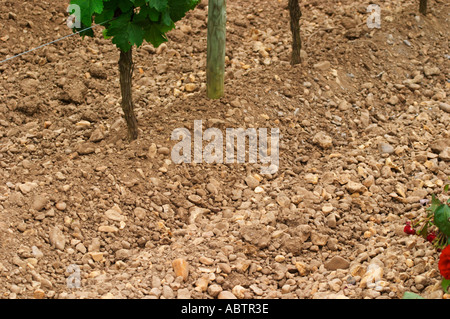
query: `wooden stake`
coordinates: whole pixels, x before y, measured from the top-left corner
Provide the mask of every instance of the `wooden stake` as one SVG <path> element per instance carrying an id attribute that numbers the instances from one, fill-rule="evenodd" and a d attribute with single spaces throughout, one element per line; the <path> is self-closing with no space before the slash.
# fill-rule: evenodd
<path id="1" fill-rule="evenodd" d="M 292 48 L 291 65 L 293 65 L 301 63 L 301 51 L 302 45 L 300 33 L 300 28 L 299 21 L 302 15 L 299 4 L 299 0 L 289 0 L 288 4 L 290 15 L 290 25 L 292 36 Z"/>
<path id="2" fill-rule="evenodd" d="M 224 92 L 225 59 L 226 39 L 226 0 L 209 0 L 208 18 L 207 47 L 207 70 L 206 74 L 207 78 L 207 97 L 213 99 L 217 99 L 223 96 Z"/>
<path id="3" fill-rule="evenodd" d="M 120 81 L 122 100 L 122 107 L 127 125 L 128 131 L 128 140 L 136 140 L 138 137 L 138 129 L 137 120 L 134 113 L 134 106 L 132 98 L 132 78 L 133 70 L 132 49 L 128 50 L 130 51 L 125 52 L 120 50 L 119 66 L 120 76 Z"/>
<path id="4" fill-rule="evenodd" d="M 424 15 L 428 14 L 427 13 L 427 4 L 428 0 L 420 0 L 419 12 Z"/>

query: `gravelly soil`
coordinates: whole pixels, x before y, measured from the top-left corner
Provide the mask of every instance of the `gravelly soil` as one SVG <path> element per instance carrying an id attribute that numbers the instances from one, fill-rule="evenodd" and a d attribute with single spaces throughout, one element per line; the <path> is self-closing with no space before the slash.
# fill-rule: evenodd
<path id="1" fill-rule="evenodd" d="M 405 222 L 425 212 L 419 200 L 441 192 L 450 175 L 450 133 L 449 2 L 432 0 L 428 16 L 418 15 L 418 1 L 382 1 L 381 29 L 370 29 L 366 26 L 368 1 L 341 1 L 341 6 L 320 0 L 302 3 L 303 64 L 290 67 L 290 37 L 287 1 L 228 1 L 226 96 L 216 101 L 206 99 L 205 88 L 207 0 L 186 16 L 169 35 L 169 42 L 156 49 L 147 44 L 135 51 L 134 97 L 140 130 L 140 139 L 129 144 L 121 111 L 116 48 L 99 34 L 94 39 L 72 37 L 0 65 L 0 298 L 155 298 L 249 298 L 317 299 L 321 298 L 400 299 L 405 291 L 415 292 L 426 298 L 449 298 L 441 292 L 436 250 L 424 239 L 403 233 Z M 171 132 L 176 128 L 194 129 L 194 120 L 202 120 L 203 128 L 280 128 L 280 165 L 276 174 L 260 174 L 260 164 L 174 164 L 171 160 Z M 37 0 L 22 2 L 6 0 L 0 4 L 0 60 L 70 33 L 65 24 L 65 4 Z"/>

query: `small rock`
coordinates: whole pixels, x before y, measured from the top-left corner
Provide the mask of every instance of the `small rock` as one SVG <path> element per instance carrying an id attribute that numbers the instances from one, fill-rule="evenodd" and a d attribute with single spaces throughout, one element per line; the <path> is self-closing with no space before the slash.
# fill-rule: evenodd
<path id="1" fill-rule="evenodd" d="M 296 261 L 295 266 L 300 276 L 304 276 L 308 274 L 309 270 L 309 268 L 305 263 L 301 262 L 297 262 Z"/>
<path id="2" fill-rule="evenodd" d="M 166 285 L 165 284 L 162 288 L 162 295 L 167 299 L 172 299 L 176 296 L 175 295 L 172 288 L 170 286 Z"/>
<path id="3" fill-rule="evenodd" d="M 259 184 L 259 180 L 254 177 L 250 175 L 245 178 L 245 182 L 251 189 L 255 189 Z"/>
<path id="4" fill-rule="evenodd" d="M 152 296 L 152 298 L 158 299 L 161 295 L 162 293 L 160 289 L 158 288 L 152 288 L 149 293 L 150 296 Z"/>
<path id="5" fill-rule="evenodd" d="M 420 275 L 418 275 L 414 277 L 415 284 L 418 285 L 425 285 L 429 282 L 428 281 L 427 277 Z"/>
<path id="6" fill-rule="evenodd" d="M 316 69 L 323 71 L 327 70 L 331 67 L 331 63 L 328 61 L 322 61 L 317 63 L 312 66 Z"/>
<path id="7" fill-rule="evenodd" d="M 141 220 L 144 220 L 147 214 L 145 209 L 140 207 L 136 207 L 134 210 L 134 213 L 137 218 Z"/>
<path id="8" fill-rule="evenodd" d="M 221 286 L 217 284 L 212 284 L 214 285 L 210 285 L 207 289 L 208 294 L 213 297 L 217 297 L 222 291 L 222 287 Z"/>
<path id="9" fill-rule="evenodd" d="M 227 274 L 231 273 L 232 270 L 230 265 L 226 263 L 218 263 L 218 266 L 221 271 Z"/>
<path id="10" fill-rule="evenodd" d="M 89 121 L 83 120 L 78 122 L 74 125 L 78 128 L 81 129 L 85 129 L 90 127 L 91 125 L 91 123 Z"/>
<path id="11" fill-rule="evenodd" d="M 115 255 L 116 259 L 123 260 L 128 259 L 131 255 L 132 254 L 130 250 L 126 249 L 120 249 L 116 251 Z"/>
<path id="12" fill-rule="evenodd" d="M 311 242 L 315 245 L 319 246 L 323 246 L 326 245 L 328 239 L 328 235 L 316 233 L 317 232 L 313 232 L 312 234 L 311 232 Z"/>
<path id="13" fill-rule="evenodd" d="M 45 196 L 41 195 L 38 195 L 33 198 L 33 202 L 32 203 L 31 208 L 37 211 L 42 211 L 40 210 L 44 209 L 48 202 L 48 200 Z"/>
<path id="14" fill-rule="evenodd" d="M 333 205 L 331 203 L 327 203 L 322 206 L 322 212 L 326 215 L 327 215 L 333 211 L 334 209 Z"/>
<path id="15" fill-rule="evenodd" d="M 91 154 L 95 152 L 95 148 L 92 144 L 87 142 L 88 143 L 81 143 L 77 145 L 76 150 L 80 155 L 87 155 Z"/>
<path id="16" fill-rule="evenodd" d="M 21 288 L 20 287 L 16 285 L 12 285 L 10 289 L 12 293 L 19 294 L 21 292 Z"/>
<path id="17" fill-rule="evenodd" d="M 439 159 L 447 162 L 450 161 L 450 147 L 446 147 L 439 155 Z"/>
<path id="18" fill-rule="evenodd" d="M 434 141 L 434 142 L 430 144 L 430 148 L 432 152 L 438 154 L 442 152 L 446 147 L 450 147 L 450 140 L 446 139 L 438 139 Z"/>
<path id="19" fill-rule="evenodd" d="M 116 203 L 113 207 L 105 212 L 105 215 L 108 219 L 116 221 L 124 221 L 127 219 L 126 216 L 122 215 L 123 213 L 119 206 Z"/>
<path id="20" fill-rule="evenodd" d="M 27 182 L 23 184 L 19 184 L 19 190 L 24 194 L 26 194 L 32 191 L 37 185 L 34 183 Z"/>
<path id="21" fill-rule="evenodd" d="M 45 297 L 45 293 L 42 289 L 38 289 L 34 291 L 33 296 L 36 299 L 44 299 Z"/>
<path id="22" fill-rule="evenodd" d="M 190 201 L 195 204 L 201 204 L 202 202 L 203 201 L 201 196 L 197 195 L 193 194 L 195 195 L 189 195 L 188 197 L 189 201 Z"/>
<path id="23" fill-rule="evenodd" d="M 390 154 L 394 153 L 395 149 L 390 144 L 386 143 L 380 143 L 379 145 L 379 149 L 380 153 L 385 154 Z"/>
<path id="24" fill-rule="evenodd" d="M 95 63 L 90 66 L 89 72 L 92 77 L 100 79 L 107 79 L 107 73 L 105 67 L 100 63 Z"/>
<path id="25" fill-rule="evenodd" d="M 175 259 L 172 263 L 172 266 L 174 270 L 175 274 L 176 277 L 181 276 L 185 282 L 187 280 L 189 273 L 189 266 L 186 260 L 182 258 L 177 258 L 179 259 Z"/>
<path id="26" fill-rule="evenodd" d="M 241 235 L 243 239 L 247 241 L 261 249 L 266 247 L 269 245 L 270 239 L 270 233 L 264 228 L 262 228 L 258 226 L 242 226 L 240 230 Z"/>
<path id="27" fill-rule="evenodd" d="M 93 260 L 98 262 L 103 260 L 103 253 L 99 252 L 90 252 L 90 254 Z"/>
<path id="28" fill-rule="evenodd" d="M 304 176 L 305 182 L 306 182 L 310 184 L 316 185 L 318 182 L 318 178 L 317 174 L 313 174 L 309 173 Z"/>
<path id="29" fill-rule="evenodd" d="M 408 258 L 407 260 L 406 258 L 405 264 L 410 268 L 414 266 L 414 262 L 413 260 Z"/>
<path id="30" fill-rule="evenodd" d="M 218 295 L 218 299 L 237 299 L 237 298 L 232 292 L 228 291 L 221 291 Z"/>
<path id="31" fill-rule="evenodd" d="M 34 246 L 30 247 L 32 248 L 32 252 L 34 256 L 34 257 L 38 259 L 43 257 L 44 256 L 42 252 L 43 251 L 40 251 L 38 247 Z"/>
<path id="32" fill-rule="evenodd" d="M 66 177 L 62 172 L 58 172 L 55 174 L 55 178 L 58 180 L 62 181 L 66 179 Z"/>
<path id="33" fill-rule="evenodd" d="M 356 39 L 361 37 L 361 33 L 363 33 L 357 28 L 353 28 L 344 33 L 344 35 L 347 39 L 352 40 Z"/>
<path id="34" fill-rule="evenodd" d="M 438 75 L 440 74 L 440 70 L 439 67 L 433 67 L 426 65 L 428 66 L 424 66 L 423 70 L 425 75 L 428 76 Z"/>
<path id="35" fill-rule="evenodd" d="M 63 211 L 67 208 L 67 204 L 64 202 L 57 202 L 55 206 L 58 210 Z"/>
<path id="36" fill-rule="evenodd" d="M 206 187 L 206 188 L 211 194 L 216 195 L 219 193 L 218 188 L 212 183 L 208 183 Z"/>
<path id="37" fill-rule="evenodd" d="M 90 142 L 92 142 L 96 143 L 102 141 L 105 137 L 103 130 L 99 128 L 96 128 L 92 133 L 89 139 Z"/>
<path id="38" fill-rule="evenodd" d="M 77 250 L 84 254 L 84 252 L 85 254 L 87 250 L 86 247 L 82 244 L 84 243 L 78 243 L 75 247 Z"/>
<path id="39" fill-rule="evenodd" d="M 399 100 L 399 98 L 395 95 L 391 97 L 388 101 L 389 104 L 394 105 L 398 104 Z"/>
<path id="40" fill-rule="evenodd" d="M 155 143 L 152 143 L 150 146 L 147 154 L 149 158 L 154 158 L 156 156 L 157 152 L 157 147 Z"/>
<path id="41" fill-rule="evenodd" d="M 348 299 L 350 298 L 342 294 L 331 293 L 325 292 L 318 292 L 313 295 L 313 299 L 331 299 L 333 300 Z"/>
<path id="42" fill-rule="evenodd" d="M 180 289 L 179 289 L 177 293 L 177 299 L 191 299 L 191 294 L 189 290 L 190 289 L 184 288 Z"/>
<path id="43" fill-rule="evenodd" d="M 387 37 L 387 42 L 389 45 L 393 45 L 395 43 L 394 38 L 392 34 L 389 34 Z"/>
<path id="44" fill-rule="evenodd" d="M 353 194 L 354 193 L 362 193 L 366 191 L 367 189 L 363 184 L 351 181 L 349 181 L 346 186 L 346 188 L 349 192 Z"/>
<path id="45" fill-rule="evenodd" d="M 442 102 L 439 103 L 439 108 L 443 111 L 449 113 L 450 113 L 450 104 Z"/>
<path id="46" fill-rule="evenodd" d="M 214 262 L 214 260 L 210 258 L 203 256 L 199 258 L 200 263 L 201 263 L 208 266 L 212 265 Z"/>
<path id="47" fill-rule="evenodd" d="M 259 296 L 263 295 L 264 291 L 259 287 L 255 284 L 251 284 L 253 285 L 250 285 L 250 289 L 254 292 L 255 295 Z"/>
<path id="48" fill-rule="evenodd" d="M 351 104 L 344 100 L 342 100 L 339 104 L 338 109 L 342 111 L 345 111 L 350 109 L 351 105 Z"/>
<path id="49" fill-rule="evenodd" d="M 11 12 L 9 12 L 8 15 L 8 19 L 15 20 L 17 20 L 17 15 L 15 13 Z"/>
<path id="50" fill-rule="evenodd" d="M 97 238 L 93 238 L 90 245 L 88 247 L 88 251 L 91 252 L 98 252 L 100 249 L 101 243 L 99 239 Z"/>
<path id="51" fill-rule="evenodd" d="M 279 194 L 276 199 L 277 203 L 282 207 L 289 207 L 291 200 L 287 196 L 283 194 Z"/>
<path id="52" fill-rule="evenodd" d="M 335 228 L 337 225 L 336 216 L 335 214 L 332 214 L 328 215 L 326 220 L 327 222 L 327 226 L 331 228 Z"/>
<path id="53" fill-rule="evenodd" d="M 369 231 L 365 231 L 363 235 L 363 237 L 367 239 L 368 238 L 372 237 L 373 233 Z"/>
<path id="54" fill-rule="evenodd" d="M 264 192 L 264 188 L 263 188 L 259 186 L 257 186 L 254 190 L 255 193 L 258 194 L 262 193 Z"/>
<path id="55" fill-rule="evenodd" d="M 239 299 L 244 299 L 245 297 L 245 293 L 247 290 L 245 288 L 240 285 L 235 285 L 232 290 L 232 294 Z"/>
<path id="56" fill-rule="evenodd" d="M 98 231 L 103 232 L 112 232 L 110 233 L 118 232 L 119 230 L 118 228 L 114 226 L 102 225 L 103 226 L 99 226 Z"/>
<path id="57" fill-rule="evenodd" d="M 328 283 L 332 291 L 339 292 L 341 288 L 342 284 L 342 280 L 338 278 L 335 278 Z"/>
<path id="58" fill-rule="evenodd" d="M 185 86 L 186 93 L 187 92 L 192 92 L 196 90 L 197 90 L 198 87 L 197 86 L 195 83 L 187 83 Z"/>
<path id="59" fill-rule="evenodd" d="M 327 270 L 347 269 L 349 268 L 350 264 L 350 262 L 340 256 L 334 256 L 334 257 L 325 263 L 324 265 Z"/>
<path id="60" fill-rule="evenodd" d="M 25 232 L 27 229 L 27 225 L 24 223 L 20 223 L 17 227 L 17 229 L 21 232 Z"/>
<path id="61" fill-rule="evenodd" d="M 170 153 L 170 149 L 166 147 L 162 147 L 158 149 L 158 153 L 164 155 L 169 155 Z"/>
<path id="62" fill-rule="evenodd" d="M 64 249 L 66 243 L 66 240 L 64 235 L 61 230 L 57 227 L 52 227 L 49 233 L 49 239 L 51 244 L 56 248 L 61 250 L 65 250 Z"/>
<path id="63" fill-rule="evenodd" d="M 207 290 L 210 280 L 209 281 L 209 276 L 205 276 L 198 278 L 195 285 L 197 290 L 201 292 L 205 292 Z"/>
<path id="64" fill-rule="evenodd" d="M 230 105 L 235 108 L 240 108 L 242 105 L 239 99 L 238 98 L 234 99 L 234 100 L 230 102 Z"/>
<path id="65" fill-rule="evenodd" d="M 326 133 L 321 131 L 316 134 L 315 135 L 313 138 L 313 143 L 319 145 L 321 148 L 326 149 L 331 148 L 333 145 L 333 141 L 331 137 L 326 134 Z"/>

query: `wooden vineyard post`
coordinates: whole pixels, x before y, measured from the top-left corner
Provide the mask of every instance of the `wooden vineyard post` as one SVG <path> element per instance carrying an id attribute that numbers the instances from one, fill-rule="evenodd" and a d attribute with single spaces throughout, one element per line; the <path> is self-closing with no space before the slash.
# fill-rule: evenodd
<path id="1" fill-rule="evenodd" d="M 295 65 L 301 63 L 301 50 L 302 46 L 300 32 L 300 28 L 299 21 L 302 15 L 298 0 L 289 0 L 288 4 L 290 15 L 290 25 L 292 36 L 292 48 L 291 65 Z"/>
<path id="2" fill-rule="evenodd" d="M 225 59 L 226 39 L 226 0 L 209 0 L 207 34 L 207 70 L 206 74 L 207 78 L 207 97 L 213 99 L 217 99 L 223 96 L 224 92 Z"/>
<path id="3" fill-rule="evenodd" d="M 426 15 L 427 13 L 427 4 L 428 0 L 420 0 L 419 11 L 421 14 Z"/>
<path id="4" fill-rule="evenodd" d="M 128 138 L 130 141 L 134 140 L 138 138 L 138 125 L 136 117 L 134 113 L 134 106 L 132 96 L 132 79 L 133 69 L 132 50 L 130 47 L 130 50 L 126 52 L 120 50 L 119 68 L 120 74 L 120 82 L 122 101 L 122 107 L 127 125 L 128 131 Z"/>
<path id="5" fill-rule="evenodd" d="M 70 0 L 70 5 L 79 9 L 81 13 L 79 26 L 74 26 L 73 31 L 83 36 L 94 36 L 93 23 L 104 26 L 103 35 L 105 39 L 110 39 L 120 51 L 119 63 L 120 85 L 122 100 L 121 104 L 128 131 L 128 139 L 132 141 L 138 139 L 138 122 L 134 112 L 134 106 L 132 96 L 133 57 L 132 49 L 135 45 L 138 49 L 145 41 L 151 43 L 155 48 L 167 41 L 166 33 L 175 28 L 175 23 L 183 18 L 187 12 L 194 9 L 201 0 L 101 0 Z"/>

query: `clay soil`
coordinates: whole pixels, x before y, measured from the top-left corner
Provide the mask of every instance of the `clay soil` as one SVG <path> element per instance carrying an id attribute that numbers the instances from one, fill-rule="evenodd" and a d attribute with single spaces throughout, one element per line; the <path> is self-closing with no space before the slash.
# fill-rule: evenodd
<path id="1" fill-rule="evenodd" d="M 450 132 L 449 1 L 429 0 L 429 14 L 420 15 L 418 1 L 382 0 L 380 29 L 367 27 L 369 1 L 301 1 L 302 64 L 290 66 L 291 41 L 287 0 L 228 1 L 225 97 L 213 101 L 206 97 L 206 51 L 207 1 L 203 1 L 167 34 L 169 41 L 156 49 L 146 43 L 134 51 L 133 97 L 140 130 L 138 140 L 129 143 L 119 101 L 118 50 L 95 29 L 95 38 L 70 37 L 0 64 L 0 297 L 6 299 L 192 298 L 305 299 L 331 298 L 370 299 L 399 299 L 407 290 L 428 298 L 447 298 L 440 286 L 441 277 L 437 265 L 439 254 L 426 239 L 403 233 L 404 223 L 426 213 L 419 200 L 441 195 L 450 174 Z M 280 128 L 279 169 L 272 175 L 260 173 L 261 163 L 172 163 L 172 131 L 177 128 L 193 129 L 195 120 L 202 120 L 203 129 L 250 128 Z M 71 33 L 66 24 L 66 1 L 0 1 L 0 61 Z M 181 272 L 172 262 L 183 259 Z"/>

